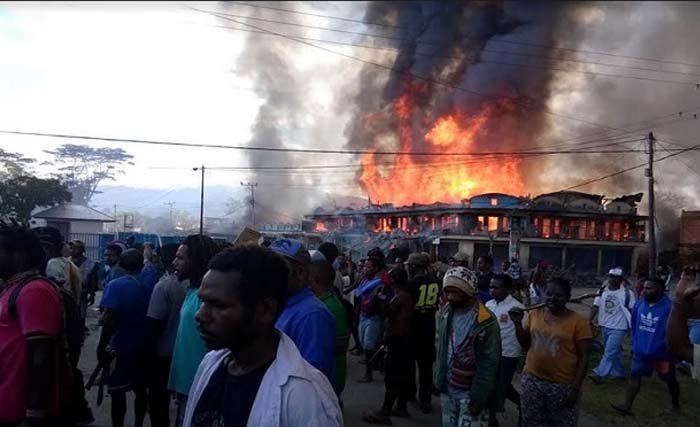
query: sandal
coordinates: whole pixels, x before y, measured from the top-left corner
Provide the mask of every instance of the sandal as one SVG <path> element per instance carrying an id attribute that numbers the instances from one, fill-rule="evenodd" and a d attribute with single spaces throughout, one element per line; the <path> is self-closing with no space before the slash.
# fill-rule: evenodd
<path id="1" fill-rule="evenodd" d="M 627 416 L 633 416 L 633 411 L 632 413 L 631 409 L 627 408 L 622 405 L 611 404 L 611 407 L 622 414 L 623 414 Z"/>
<path id="2" fill-rule="evenodd" d="M 362 421 L 366 423 L 372 424 L 385 425 L 392 425 L 391 417 L 384 416 L 376 412 L 366 411 L 362 413 Z"/>

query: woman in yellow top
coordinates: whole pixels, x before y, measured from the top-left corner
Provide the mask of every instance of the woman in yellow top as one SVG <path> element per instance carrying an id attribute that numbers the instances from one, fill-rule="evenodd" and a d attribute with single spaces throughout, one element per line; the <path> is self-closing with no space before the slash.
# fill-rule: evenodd
<path id="1" fill-rule="evenodd" d="M 524 347 L 529 347 L 521 381 L 521 406 L 523 426 L 554 426 L 559 427 L 576 426 L 578 418 L 578 403 L 581 387 L 586 374 L 588 361 L 588 345 L 592 335 L 590 325 L 585 317 L 566 308 L 566 304 L 571 297 L 571 284 L 561 277 L 547 281 L 545 295 L 545 307 L 528 312 L 528 321 L 523 325 L 523 309 L 513 308 L 509 313 L 515 324 L 518 341 Z"/>

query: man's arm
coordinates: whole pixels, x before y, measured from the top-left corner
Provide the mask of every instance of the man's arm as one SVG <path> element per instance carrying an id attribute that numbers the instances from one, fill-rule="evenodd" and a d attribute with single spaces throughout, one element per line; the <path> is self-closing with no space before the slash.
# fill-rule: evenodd
<path id="1" fill-rule="evenodd" d="M 666 332 L 669 351 L 678 357 L 692 363 L 693 359 L 693 346 L 689 339 L 687 322 L 693 310 L 693 302 L 700 292 L 700 288 L 694 288 L 687 291 L 683 294 L 678 294 L 675 296 L 672 309 L 668 319 Z"/>
<path id="2" fill-rule="evenodd" d="M 49 414 L 50 395 L 56 380 L 55 364 L 52 363 L 54 358 L 55 340 L 47 335 L 32 335 L 27 337 L 27 353 L 29 370 L 28 397 L 28 402 L 26 414 L 27 419 L 26 425 L 47 425 L 46 418 Z"/>
<path id="3" fill-rule="evenodd" d="M 589 315 L 589 322 L 591 325 L 595 324 L 595 321 L 598 315 L 599 309 L 598 305 L 594 303 L 595 304 L 591 307 Z"/>
<path id="4" fill-rule="evenodd" d="M 109 357 L 106 351 L 108 345 L 115 331 L 116 327 L 117 313 L 115 310 L 107 308 L 104 312 L 99 323 L 102 327 L 100 339 L 97 348 L 97 354 L 98 362 L 105 367 L 109 362 Z"/>
<path id="5" fill-rule="evenodd" d="M 296 343 L 299 350 L 302 356 L 305 360 L 325 374 L 331 383 L 333 383 L 334 377 L 335 339 L 335 325 L 334 320 L 330 312 L 315 311 L 305 316 L 305 321 L 297 326 L 301 329 L 300 338 Z"/>

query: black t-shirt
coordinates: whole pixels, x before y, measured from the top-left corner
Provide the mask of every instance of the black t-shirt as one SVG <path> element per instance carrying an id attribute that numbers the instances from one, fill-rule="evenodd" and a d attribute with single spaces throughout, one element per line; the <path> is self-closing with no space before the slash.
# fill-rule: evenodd
<path id="1" fill-rule="evenodd" d="M 227 360 L 223 362 L 212 376 L 201 396 L 194 412 L 191 425 L 195 427 L 246 427 L 251 410 L 264 375 L 270 366 L 272 361 L 254 371 L 238 376 L 230 375 L 227 370 Z"/>
<path id="2" fill-rule="evenodd" d="M 409 288 L 413 297 L 414 305 L 413 323 L 414 336 L 418 342 L 427 341 L 434 344 L 435 336 L 435 314 L 439 308 L 441 289 L 441 284 L 435 277 L 427 275 L 419 275 L 409 280 Z"/>
<path id="3" fill-rule="evenodd" d="M 491 271 L 485 272 L 487 273 L 479 272 L 477 274 L 477 286 L 478 290 L 484 291 L 488 292 L 490 288 L 490 283 L 493 278 L 495 274 Z"/>

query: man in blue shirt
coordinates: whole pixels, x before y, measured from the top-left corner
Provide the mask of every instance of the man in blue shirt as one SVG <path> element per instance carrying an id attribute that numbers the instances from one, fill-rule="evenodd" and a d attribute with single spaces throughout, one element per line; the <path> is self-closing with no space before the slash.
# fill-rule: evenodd
<path id="1" fill-rule="evenodd" d="M 126 392 L 133 390 L 136 396 L 135 405 L 135 426 L 142 426 L 146 411 L 147 401 L 146 391 L 143 381 L 144 373 L 139 370 L 143 358 L 146 314 L 152 289 L 140 283 L 137 278 L 143 267 L 143 255 L 135 249 L 129 249 L 122 254 L 119 262 L 126 274 L 111 281 L 105 290 L 101 305 L 105 310 L 101 320 L 102 331 L 97 350 L 98 362 L 107 369 L 111 363 L 112 353 L 116 356 L 114 367 L 109 380 L 109 389 L 112 399 L 111 414 L 113 427 L 123 427 L 126 410 Z"/>
<path id="2" fill-rule="evenodd" d="M 303 358 L 326 375 L 332 385 L 334 381 L 335 333 L 335 322 L 333 316 L 323 303 L 315 296 L 309 287 L 310 279 L 310 257 L 309 253 L 300 241 L 291 239 L 277 239 L 269 246 L 272 250 L 285 257 L 289 271 L 288 292 L 289 297 L 285 308 L 277 321 L 276 326 L 291 338 L 297 346 Z"/>
<path id="3" fill-rule="evenodd" d="M 631 415 L 632 404 L 641 387 L 641 378 L 651 376 L 655 370 L 660 379 L 667 383 L 672 402 L 672 408 L 674 412 L 679 411 L 679 403 L 680 387 L 675 375 L 675 368 L 673 358 L 667 350 L 666 328 L 672 307 L 672 301 L 664 294 L 665 286 L 664 282 L 658 279 L 649 279 L 643 285 L 643 299 L 637 302 L 632 313 L 631 329 L 632 339 L 632 364 L 630 381 L 627 390 L 625 403 L 621 405 L 610 405 L 616 410 L 626 415 Z"/>

